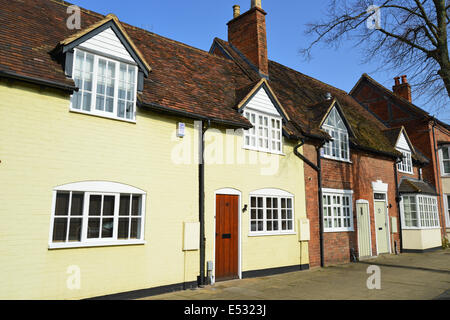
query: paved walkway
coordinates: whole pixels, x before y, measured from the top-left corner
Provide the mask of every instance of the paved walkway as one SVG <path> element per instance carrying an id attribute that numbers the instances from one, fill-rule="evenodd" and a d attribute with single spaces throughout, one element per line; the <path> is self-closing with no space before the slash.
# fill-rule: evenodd
<path id="1" fill-rule="evenodd" d="M 424 253 L 407 253 L 399 255 L 384 255 L 377 258 L 349 264 L 263 277 L 223 282 L 219 282 L 212 286 L 191 290 L 182 291 L 144 298 L 148 300 L 303 300 L 313 299 L 318 300 L 352 299 L 356 300 L 377 299 L 393 300 L 398 299 L 404 300 L 427 299 L 450 299 L 450 249 Z M 367 289 L 367 280 L 372 274 L 367 274 L 367 268 L 371 265 L 379 266 L 381 273 L 381 289 Z"/>

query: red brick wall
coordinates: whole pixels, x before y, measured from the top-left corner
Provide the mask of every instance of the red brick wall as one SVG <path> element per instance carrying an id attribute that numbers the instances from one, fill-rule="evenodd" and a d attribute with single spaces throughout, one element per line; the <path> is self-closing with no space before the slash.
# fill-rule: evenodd
<path id="1" fill-rule="evenodd" d="M 324 232 L 324 264 L 329 265 L 350 262 L 350 249 L 353 248 L 358 257 L 357 226 L 357 220 L 355 214 L 355 201 L 361 199 L 369 201 L 369 209 L 371 220 L 372 251 L 373 255 L 377 255 L 376 246 L 376 237 L 374 215 L 373 209 L 374 205 L 372 183 L 378 180 L 388 184 L 387 202 L 390 207 L 388 211 L 389 217 L 396 217 L 399 222 L 399 211 L 396 203 L 394 165 L 394 160 L 351 149 L 351 163 L 331 160 L 322 158 L 322 188 L 345 189 L 353 190 L 353 218 L 354 232 Z M 309 246 L 310 262 L 311 267 L 320 266 L 320 244 L 317 179 L 317 173 L 305 163 L 306 204 L 307 214 L 311 227 L 311 238 Z M 315 146 L 307 144 L 304 148 L 304 155 L 314 163 L 317 163 Z M 394 240 L 399 244 L 399 233 L 395 233 Z M 392 251 L 395 245 L 391 242 Z"/>
<path id="2" fill-rule="evenodd" d="M 266 13 L 262 10 L 258 8 L 254 8 L 229 22 L 228 25 L 228 41 L 242 52 L 254 65 L 258 67 L 261 72 L 268 75 L 268 60 L 267 41 L 265 17 Z"/>

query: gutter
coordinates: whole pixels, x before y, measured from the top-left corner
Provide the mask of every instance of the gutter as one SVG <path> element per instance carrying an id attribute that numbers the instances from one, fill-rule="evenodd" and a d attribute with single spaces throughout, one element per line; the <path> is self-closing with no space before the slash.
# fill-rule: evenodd
<path id="1" fill-rule="evenodd" d="M 76 92 L 80 89 L 74 85 L 68 85 L 60 82 L 48 80 L 27 76 L 17 74 L 13 72 L 3 71 L 0 70 L 0 78 L 4 78 L 8 79 L 17 80 L 38 85 L 62 90 L 68 92 L 72 94 L 74 91 Z"/>
<path id="2" fill-rule="evenodd" d="M 318 175 L 318 194 L 319 200 L 318 198 L 319 204 L 319 225 L 320 231 L 319 229 L 320 249 L 320 263 L 321 267 L 324 267 L 324 245 L 323 232 L 324 234 L 323 227 L 323 207 L 322 203 L 323 199 L 322 184 L 321 159 L 320 154 L 320 148 L 316 146 L 317 154 L 317 165 L 298 152 L 298 149 L 304 145 L 305 141 L 302 139 L 300 139 L 301 143 L 294 147 L 294 154 L 316 171 Z"/>
<path id="3" fill-rule="evenodd" d="M 220 125 L 224 125 L 236 128 L 249 129 L 253 127 L 251 124 L 244 124 L 244 123 L 221 119 L 204 116 L 191 112 L 171 108 L 154 103 L 145 103 L 138 100 L 137 104 L 139 107 L 151 109 L 153 111 L 158 112 L 162 112 L 176 116 L 181 116 L 187 118 L 201 121 L 205 121 L 211 123 L 215 123 Z"/>

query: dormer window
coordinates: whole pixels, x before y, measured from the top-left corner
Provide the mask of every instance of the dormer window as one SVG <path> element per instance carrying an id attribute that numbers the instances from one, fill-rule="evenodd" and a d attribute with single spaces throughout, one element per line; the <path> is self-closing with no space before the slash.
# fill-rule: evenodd
<path id="1" fill-rule="evenodd" d="M 397 148 L 398 151 L 402 153 L 403 157 L 401 162 L 397 163 L 397 167 L 400 172 L 412 174 L 413 172 L 412 162 L 411 153 L 410 151 L 404 150 Z"/>
<path id="2" fill-rule="evenodd" d="M 71 110 L 90 114 L 100 116 L 130 121 L 135 121 L 136 92 L 137 74 L 137 66 L 114 60 L 87 52 L 79 49 L 75 49 L 73 71 L 73 76 L 75 83 L 79 90 L 72 95 L 71 102 Z"/>
<path id="3" fill-rule="evenodd" d="M 396 143 L 396 150 L 402 153 L 403 157 L 401 162 L 397 163 L 397 168 L 399 172 L 410 174 L 413 174 L 412 154 L 411 150 L 413 150 L 408 138 L 407 139 L 406 131 L 402 128 Z"/>
<path id="4" fill-rule="evenodd" d="M 350 157 L 348 137 L 348 131 L 338 111 L 334 107 L 330 113 L 323 125 L 322 128 L 324 130 L 331 136 L 333 140 L 325 144 L 322 150 L 322 155 L 327 158 L 344 161 L 349 161 Z"/>

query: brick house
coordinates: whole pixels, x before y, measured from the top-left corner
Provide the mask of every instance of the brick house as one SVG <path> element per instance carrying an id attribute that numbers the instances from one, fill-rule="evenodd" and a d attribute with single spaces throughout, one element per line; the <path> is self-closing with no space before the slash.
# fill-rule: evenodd
<path id="1" fill-rule="evenodd" d="M 448 177 L 450 170 L 446 159 L 449 159 L 448 146 L 450 142 L 450 127 L 445 123 L 437 119 L 419 107 L 413 104 L 410 85 L 406 76 L 394 78 L 394 84 L 391 91 L 380 84 L 368 75 L 363 74 L 350 93 L 366 110 L 370 112 L 394 132 L 399 132 L 400 128 L 404 128 L 403 132 L 407 132 L 410 139 L 409 143 L 421 157 L 428 160 L 428 164 L 424 165 L 419 173 L 403 170 L 403 175 L 399 177 L 399 191 L 403 202 L 400 209 L 408 215 L 415 215 L 416 208 L 420 218 L 414 219 L 402 227 L 408 229 L 404 232 L 406 249 L 423 250 L 435 248 L 440 246 L 442 237 L 448 232 L 449 224 L 448 196 L 450 192 Z M 419 212 L 423 202 L 431 199 L 433 207 L 436 196 L 437 214 L 431 221 L 427 219 Z M 409 151 L 401 148 L 407 155 Z M 414 240 L 408 236 L 414 234 Z"/>

